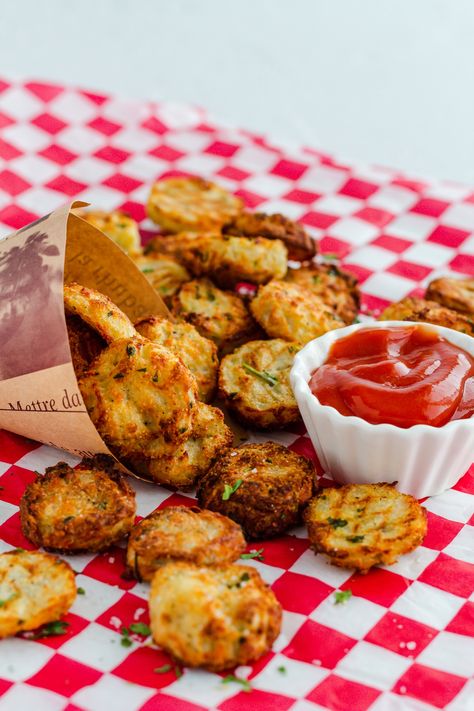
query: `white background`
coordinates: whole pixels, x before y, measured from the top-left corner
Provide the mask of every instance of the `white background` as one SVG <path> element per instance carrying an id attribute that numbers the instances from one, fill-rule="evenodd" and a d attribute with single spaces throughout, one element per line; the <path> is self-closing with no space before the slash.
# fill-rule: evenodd
<path id="1" fill-rule="evenodd" d="M 346 158 L 379 163 L 417 174 L 474 183 L 474 0 L 0 0 L 0 73 L 56 80 L 136 97 L 169 99 L 197 103 L 228 122 L 268 133 L 282 140 L 320 147 Z"/>

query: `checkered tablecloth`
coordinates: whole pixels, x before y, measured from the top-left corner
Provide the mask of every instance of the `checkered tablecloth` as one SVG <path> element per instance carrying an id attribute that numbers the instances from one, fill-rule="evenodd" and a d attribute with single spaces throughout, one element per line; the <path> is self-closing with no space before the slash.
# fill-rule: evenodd
<path id="1" fill-rule="evenodd" d="M 83 555 L 67 558 L 78 573 L 77 584 L 84 589 L 66 618 L 70 625 L 65 635 L 36 641 L 14 638 L 0 641 L 0 706 L 1 710 L 76 711 L 200 711 L 208 709 L 223 711 L 384 711 L 438 709 L 465 711 L 474 708 L 474 642 L 474 480 L 468 472 L 452 490 L 426 501 L 430 529 L 422 546 L 390 568 L 378 568 L 364 577 L 336 568 L 311 552 L 303 529 L 253 547 L 264 548 L 264 562 L 251 561 L 274 590 L 285 609 L 282 632 L 272 651 L 251 668 L 237 670 L 251 682 L 250 694 L 234 683 L 222 684 L 222 676 L 189 669 L 178 679 L 173 670 L 159 675 L 153 671 L 170 660 L 138 636 L 130 648 L 120 645 L 120 626 L 147 619 L 147 586 L 122 579 L 124 554 L 120 547 L 100 556 Z M 163 175 L 196 174 L 216 180 L 241 196 L 249 207 L 281 212 L 300 221 L 320 240 L 321 251 L 337 254 L 362 282 L 364 311 L 373 312 L 404 295 L 421 292 L 427 281 L 439 274 L 474 274 L 474 191 L 459 185 L 410 178 L 386 168 L 346 163 L 313 149 L 279 145 L 262 136 L 217 124 L 203 111 L 185 106 L 131 101 L 41 82 L 0 81 L 0 233 L 7 234 L 75 197 L 102 208 L 121 208 L 140 221 L 145 241 L 153 232 L 153 225 L 145 219 L 144 205 L 151 181 Z M 76 462 L 70 455 L 0 431 L 0 551 L 32 546 L 20 533 L 18 504 L 26 483 L 60 459 Z M 170 503 L 192 503 L 192 497 L 137 482 L 136 486 L 139 516 Z M 312 458 L 314 451 L 302 428 L 270 437 Z M 352 597 L 344 604 L 335 604 L 334 590 L 352 590 Z"/>

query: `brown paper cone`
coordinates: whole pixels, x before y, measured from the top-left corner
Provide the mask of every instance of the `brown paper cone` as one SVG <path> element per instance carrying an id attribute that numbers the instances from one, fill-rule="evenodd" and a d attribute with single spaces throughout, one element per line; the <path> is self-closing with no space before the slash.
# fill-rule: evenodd
<path id="1" fill-rule="evenodd" d="M 0 242 L 0 427 L 80 456 L 90 456 L 96 453 L 111 454 L 89 417 L 83 402 L 72 363 L 63 302 L 63 284 L 73 281 L 98 290 L 110 297 L 133 321 L 154 314 L 170 316 L 165 304 L 130 258 L 113 242 L 97 229 L 70 210 L 84 203 L 73 203 L 59 209 L 11 235 Z"/>

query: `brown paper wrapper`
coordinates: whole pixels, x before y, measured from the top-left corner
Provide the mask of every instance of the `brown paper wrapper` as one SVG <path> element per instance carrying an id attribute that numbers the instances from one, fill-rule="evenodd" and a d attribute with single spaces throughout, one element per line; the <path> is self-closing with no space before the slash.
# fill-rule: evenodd
<path id="1" fill-rule="evenodd" d="M 130 258 L 111 239 L 70 210 L 85 203 L 73 203 L 57 210 L 9 236 L 0 242 L 0 427 L 82 457 L 100 453 L 111 454 L 89 417 L 83 402 L 72 363 L 63 302 L 63 284 L 73 281 L 98 290 L 110 297 L 133 321 L 154 314 L 170 316 L 165 304 Z"/>

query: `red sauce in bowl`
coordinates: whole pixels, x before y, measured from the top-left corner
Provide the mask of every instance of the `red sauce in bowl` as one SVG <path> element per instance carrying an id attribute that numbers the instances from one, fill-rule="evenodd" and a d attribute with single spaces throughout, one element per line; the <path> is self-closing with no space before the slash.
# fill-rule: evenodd
<path id="1" fill-rule="evenodd" d="M 420 423 L 439 427 L 452 420 L 472 417 L 474 413 L 474 357 L 425 326 L 374 328 L 370 326 L 334 342 L 324 364 L 315 370 L 308 385 L 321 404 L 332 406 L 342 415 L 359 417 L 372 424 L 389 423 L 405 429 Z"/>

